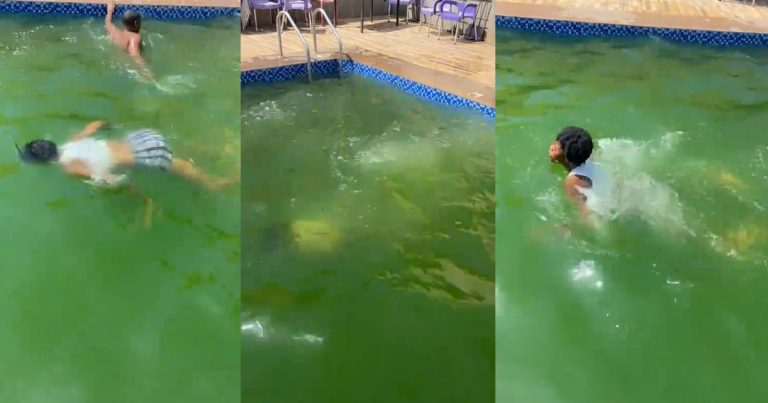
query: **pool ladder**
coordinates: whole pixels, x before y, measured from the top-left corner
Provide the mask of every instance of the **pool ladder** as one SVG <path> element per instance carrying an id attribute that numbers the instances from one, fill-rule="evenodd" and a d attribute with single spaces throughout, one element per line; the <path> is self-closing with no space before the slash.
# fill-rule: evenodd
<path id="1" fill-rule="evenodd" d="M 288 12 L 284 10 L 278 12 L 276 19 L 278 38 L 278 43 L 280 56 L 284 58 L 282 43 L 282 35 L 283 25 L 287 19 L 294 31 L 298 36 L 303 45 L 306 58 L 308 78 L 312 82 L 312 61 L 309 46 L 301 32 Z M 317 35 L 314 20 L 319 12 L 327 23 L 335 37 L 339 47 L 339 74 L 342 75 L 342 69 L 343 49 L 341 39 L 333 24 L 332 25 L 327 14 L 321 7 L 313 11 L 310 21 L 310 25 L 315 51 L 317 55 Z"/>
<path id="2" fill-rule="evenodd" d="M 282 43 L 282 28 L 286 20 L 288 21 L 298 36 L 303 45 L 307 62 L 307 71 L 310 82 L 312 79 L 312 75 L 311 60 L 309 46 L 292 18 L 288 12 L 284 10 L 282 10 L 277 13 L 276 21 L 278 37 L 278 41 L 280 56 L 284 58 Z"/>
<path id="3" fill-rule="evenodd" d="M 330 22 L 330 18 L 323 8 L 318 8 L 313 11 L 311 20 L 310 21 L 311 32 L 313 37 L 314 49 L 316 55 L 318 51 L 317 46 L 317 39 L 316 26 L 315 19 L 318 13 L 319 13 L 328 25 L 335 38 L 338 45 L 339 53 L 338 59 L 339 67 L 339 73 L 341 78 L 343 71 L 342 67 L 343 55 L 343 51 L 342 42 L 340 37 L 334 25 Z"/>

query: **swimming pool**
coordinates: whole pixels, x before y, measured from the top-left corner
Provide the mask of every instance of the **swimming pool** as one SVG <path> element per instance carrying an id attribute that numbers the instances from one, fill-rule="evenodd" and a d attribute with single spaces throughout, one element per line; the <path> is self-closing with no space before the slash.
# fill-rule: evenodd
<path id="1" fill-rule="evenodd" d="M 498 227 L 497 381 L 498 401 L 545 402 L 626 402 L 761 401 L 768 390 L 760 376 L 768 371 L 765 312 L 768 287 L 768 143 L 764 131 L 768 124 L 767 48 L 737 46 L 727 49 L 675 44 L 656 38 L 571 38 L 500 30 L 497 39 L 497 127 Z M 593 229 L 582 228 L 561 193 L 564 171 L 551 165 L 546 151 L 561 128 L 576 124 L 591 131 L 599 148 L 596 158 L 608 166 L 624 189 L 620 216 Z M 710 34 L 677 33 L 665 31 L 669 39 L 704 38 Z M 567 22 L 559 32 L 582 32 L 586 24 L 575 28 Z M 716 38 L 728 38 L 738 34 L 726 33 Z"/>
<path id="2" fill-rule="evenodd" d="M 345 79 L 294 80 L 243 87 L 242 125 L 244 157 L 242 318 L 243 402 L 380 402 L 403 401 L 438 402 L 493 401 L 494 151 L 493 121 L 476 111 L 439 106 L 412 96 L 371 77 L 388 74 L 358 64 Z M 399 82 L 412 90 L 419 84 Z"/>
<path id="3" fill-rule="evenodd" d="M 239 400 L 240 361 L 238 336 L 240 259 L 240 186 L 211 194 L 163 173 L 137 172 L 131 179 L 153 203 L 154 213 L 145 228 L 144 198 L 127 192 L 95 188 L 65 177 L 51 168 L 20 165 L 13 145 L 39 137 L 62 141 L 93 119 L 108 119 L 115 127 L 105 135 L 115 137 L 135 128 L 152 127 L 165 134 L 177 156 L 191 158 L 203 169 L 224 177 L 239 172 L 239 85 L 237 79 L 239 41 L 236 18 L 181 23 L 146 19 L 143 24 L 148 61 L 160 83 L 159 88 L 137 82 L 129 60 L 105 41 L 102 18 L 19 14 L 0 16 L 0 131 L 4 151 L 0 152 L 0 210 L 5 228 L 0 234 L 2 278 L 0 282 L 0 316 L 5 324 L 0 334 L 0 400 L 10 402 L 230 402 Z"/>

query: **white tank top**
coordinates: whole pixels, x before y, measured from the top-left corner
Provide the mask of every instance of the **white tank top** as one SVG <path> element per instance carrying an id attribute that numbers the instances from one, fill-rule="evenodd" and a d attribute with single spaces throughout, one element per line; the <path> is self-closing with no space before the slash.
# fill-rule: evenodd
<path id="1" fill-rule="evenodd" d="M 587 205 L 594 211 L 607 212 L 612 201 L 613 184 L 611 178 L 600 165 L 589 159 L 583 164 L 571 170 L 568 175 L 576 175 L 587 178 L 591 181 L 591 188 L 579 189 L 581 193 L 585 195 L 587 199 Z"/>
<path id="2" fill-rule="evenodd" d="M 592 182 L 592 186 L 595 187 L 596 177 L 601 175 L 600 168 L 590 159 L 580 165 L 574 168 L 569 172 L 569 175 L 576 175 L 587 178 Z"/>
<path id="3" fill-rule="evenodd" d="M 93 180 L 103 180 L 110 171 L 113 165 L 111 153 L 106 141 L 92 138 L 86 138 L 63 144 L 59 150 L 59 162 L 65 164 L 75 160 L 79 160 L 86 164 L 91 172 Z"/>

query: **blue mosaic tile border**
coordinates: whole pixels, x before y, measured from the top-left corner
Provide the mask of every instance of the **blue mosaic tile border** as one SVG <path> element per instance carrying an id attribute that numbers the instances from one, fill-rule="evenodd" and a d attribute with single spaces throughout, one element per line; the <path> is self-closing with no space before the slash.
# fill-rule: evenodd
<path id="1" fill-rule="evenodd" d="M 170 20 L 207 19 L 226 16 L 238 16 L 240 12 L 239 7 L 212 7 L 144 5 L 124 5 L 118 4 L 115 11 L 115 16 L 119 17 L 122 13 L 129 9 L 139 12 L 145 18 L 160 20 Z M 0 1 L 0 14 L 29 14 L 62 15 L 102 17 L 106 14 L 106 4 L 77 3 L 36 2 L 24 1 Z"/>
<path id="2" fill-rule="evenodd" d="M 308 77 L 306 63 L 269 68 L 245 71 L 241 72 L 241 86 L 256 83 L 273 83 L 290 80 L 300 79 Z M 312 68 L 313 78 L 318 77 L 339 76 L 339 64 L 337 59 L 312 62 Z M 342 69 L 344 74 L 352 74 L 354 62 L 350 60 L 342 60 Z"/>
<path id="3" fill-rule="evenodd" d="M 474 110 L 491 119 L 495 119 L 495 108 L 490 107 L 468 99 L 434 88 L 387 72 L 361 63 L 354 63 L 354 73 L 387 83 L 400 89 L 407 93 L 435 103 L 461 109 L 469 109 Z"/>
<path id="4" fill-rule="evenodd" d="M 550 20 L 509 16 L 496 16 L 496 27 L 501 30 L 524 31 L 540 32 L 558 36 L 579 37 L 656 37 L 670 41 L 688 43 L 714 47 L 761 46 L 768 46 L 768 34 L 739 32 L 728 32 L 636 26 L 556 20 Z"/>
<path id="5" fill-rule="evenodd" d="M 431 102 L 456 108 L 474 110 L 491 119 L 495 119 L 496 113 L 494 108 L 479 103 L 402 77 L 384 71 L 367 65 L 349 60 L 343 60 L 342 67 L 344 74 L 355 74 L 367 77 L 394 86 L 407 93 L 421 98 Z M 295 64 L 285 66 L 241 72 L 241 86 L 257 83 L 272 83 L 303 78 L 307 77 L 306 64 Z M 332 76 L 339 74 L 338 60 L 324 60 L 313 62 L 313 77 Z"/>

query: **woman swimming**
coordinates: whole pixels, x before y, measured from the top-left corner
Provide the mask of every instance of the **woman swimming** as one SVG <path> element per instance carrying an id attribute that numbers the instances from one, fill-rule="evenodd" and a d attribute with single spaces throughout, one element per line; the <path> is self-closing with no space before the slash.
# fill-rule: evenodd
<path id="1" fill-rule="evenodd" d="M 605 202 L 609 196 L 612 188 L 610 179 L 600 166 L 592 160 L 593 144 L 591 136 L 585 129 L 570 126 L 563 129 L 557 136 L 554 143 L 549 148 L 549 157 L 550 161 L 561 165 L 569 171 L 564 183 L 564 188 L 567 196 L 578 204 L 582 216 L 587 217 L 591 206 L 595 206 L 597 202 L 601 201 Z"/>
<path id="2" fill-rule="evenodd" d="M 126 175 L 114 174 L 115 170 L 140 166 L 171 172 L 210 189 L 216 189 L 236 181 L 211 177 L 198 170 L 192 163 L 174 157 L 163 136 L 150 128 L 130 133 L 120 140 L 110 140 L 92 137 L 105 125 L 105 121 L 94 121 L 72 137 L 60 147 L 52 141 L 39 139 L 28 142 L 21 148 L 16 146 L 21 158 L 25 162 L 57 165 L 69 175 L 87 179 L 89 183 L 100 185 L 118 186 L 124 183 Z"/>

